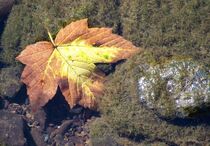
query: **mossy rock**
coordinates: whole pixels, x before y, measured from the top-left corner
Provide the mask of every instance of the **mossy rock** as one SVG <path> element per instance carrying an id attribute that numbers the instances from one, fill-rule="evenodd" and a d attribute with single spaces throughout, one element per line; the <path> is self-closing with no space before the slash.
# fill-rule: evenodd
<path id="1" fill-rule="evenodd" d="M 124 37 L 134 42 L 136 45 L 145 47 L 146 48 L 155 48 L 159 47 L 163 48 L 164 47 L 171 52 L 179 52 L 183 54 L 190 55 L 199 58 L 207 63 L 210 63 L 210 26 L 209 28 L 210 20 L 210 0 L 193 0 L 189 1 L 179 0 L 139 0 L 122 0 L 120 10 L 122 31 Z"/>
<path id="2" fill-rule="evenodd" d="M 152 144 L 154 141 L 158 143 L 162 142 L 167 144 L 182 145 L 187 145 L 188 143 L 204 145 L 209 143 L 210 139 L 210 123 L 208 119 L 210 116 L 209 114 L 200 115 L 195 118 L 183 119 L 178 118 L 173 120 L 168 120 L 161 117 L 154 111 L 150 109 L 139 101 L 138 86 L 138 80 L 141 76 L 141 70 L 139 65 L 149 61 L 151 63 L 160 60 L 160 56 L 152 56 L 147 54 L 153 54 L 153 52 L 149 52 L 145 51 L 144 53 L 138 54 L 124 63 L 116 67 L 116 71 L 107 79 L 106 86 L 105 95 L 99 100 L 99 104 L 100 110 L 102 114 L 102 118 L 112 130 L 120 137 L 125 137 L 140 144 L 144 143 Z M 100 130 L 97 130 L 99 136 L 100 134 Z M 93 135 L 97 137 L 97 133 Z M 94 127 L 92 129 L 94 132 Z"/>
<path id="3" fill-rule="evenodd" d="M 124 36 L 134 41 L 137 45 L 153 47 L 162 47 L 164 46 L 169 47 L 173 46 L 181 49 L 186 48 L 190 49 L 195 48 L 210 48 L 209 39 L 209 35 L 210 31 L 209 28 L 210 16 L 208 15 L 210 11 L 210 0 L 194 0 L 190 1 L 176 0 L 161 1 L 153 0 L 135 0 L 131 1 L 127 0 L 121 1 L 121 10 L 120 12 L 122 21 L 123 33 Z"/>

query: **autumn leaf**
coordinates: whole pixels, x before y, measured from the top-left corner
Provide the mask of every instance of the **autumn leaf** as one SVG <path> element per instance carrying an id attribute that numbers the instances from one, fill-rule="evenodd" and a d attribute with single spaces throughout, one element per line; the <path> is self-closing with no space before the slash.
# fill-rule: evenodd
<path id="1" fill-rule="evenodd" d="M 59 87 L 70 107 L 74 107 L 77 104 L 87 107 L 92 108 L 96 107 L 96 97 L 102 93 L 104 77 L 103 73 L 97 70 L 95 63 L 113 63 L 119 60 L 127 58 L 131 56 L 140 50 L 131 43 L 120 36 L 112 33 L 111 28 L 88 28 L 87 19 L 83 19 L 72 23 L 61 29 L 58 33 L 54 41 L 49 33 L 51 42 L 43 41 L 27 46 L 16 59 L 26 65 L 21 76 L 21 81 L 27 85 L 27 90 L 32 108 L 35 110 L 45 105 L 48 101 L 54 97 L 58 87 Z"/>

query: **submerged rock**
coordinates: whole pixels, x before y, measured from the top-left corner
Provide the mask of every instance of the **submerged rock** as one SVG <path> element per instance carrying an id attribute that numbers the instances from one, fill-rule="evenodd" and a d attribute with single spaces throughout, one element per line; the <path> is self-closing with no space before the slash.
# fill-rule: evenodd
<path id="1" fill-rule="evenodd" d="M 173 57 L 172 59 L 165 60 L 158 63 L 149 64 L 145 63 L 139 65 L 141 71 L 142 76 L 138 80 L 139 98 L 141 102 L 146 104 L 149 108 L 153 109 L 159 113 L 164 116 L 173 116 L 184 117 L 194 113 L 199 109 L 205 108 L 209 105 L 210 99 L 210 73 L 208 69 L 200 63 L 188 58 Z"/>
<path id="2" fill-rule="evenodd" d="M 20 79 L 21 69 L 22 69 L 21 66 L 12 67 L 14 66 L 0 69 L 0 96 L 12 98 L 17 94 L 20 89 L 22 85 L 22 82 L 21 84 L 19 77 Z"/>
<path id="3" fill-rule="evenodd" d="M 1 112 L 0 110 L 0 142 L 4 142 L 2 143 L 11 146 L 27 146 L 27 142 L 25 137 L 24 136 L 24 129 L 26 128 L 23 119 L 22 120 L 21 116 L 11 113 L 2 110 Z"/>

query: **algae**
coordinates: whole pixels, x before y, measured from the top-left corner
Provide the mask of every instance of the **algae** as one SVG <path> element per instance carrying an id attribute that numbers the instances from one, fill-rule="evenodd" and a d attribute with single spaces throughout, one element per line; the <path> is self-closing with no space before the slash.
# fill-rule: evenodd
<path id="1" fill-rule="evenodd" d="M 174 47 L 182 49 L 202 48 L 210 48 L 209 40 L 210 34 L 209 24 L 210 0 L 194 0 L 190 1 L 178 0 L 162 0 L 164 1 L 156 0 L 135 0 L 131 1 L 127 0 L 121 1 L 121 9 L 120 11 L 123 30 L 123 35 L 129 39 L 133 41 L 138 45 L 148 47 Z"/>
<path id="2" fill-rule="evenodd" d="M 166 52 L 183 54 L 192 56 L 199 59 L 203 62 L 209 64 L 210 60 L 210 26 L 209 28 L 210 20 L 210 0 L 186 0 L 188 1 L 180 0 L 131 0 L 133 1 L 126 0 L 122 0 L 121 3 L 120 11 L 122 31 L 122 35 L 133 42 L 138 46 L 141 46 L 145 48 L 149 48 L 156 52 L 157 48 L 166 48 L 161 52 L 165 54 Z"/>

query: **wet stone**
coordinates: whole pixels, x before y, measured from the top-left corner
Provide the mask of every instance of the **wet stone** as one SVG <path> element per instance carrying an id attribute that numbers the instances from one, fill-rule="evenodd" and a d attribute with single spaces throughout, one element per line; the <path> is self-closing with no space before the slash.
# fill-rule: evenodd
<path id="1" fill-rule="evenodd" d="M 34 118 L 37 122 L 38 122 L 41 129 L 42 130 L 46 129 L 45 128 L 46 122 L 46 118 L 47 120 L 46 114 L 43 109 L 40 109 L 35 113 Z"/>
<path id="2" fill-rule="evenodd" d="M 153 109 L 163 116 L 167 116 L 186 117 L 196 112 L 201 109 L 203 109 L 209 106 L 210 98 L 210 70 L 206 67 L 200 63 L 196 62 L 189 58 L 182 59 L 178 58 L 174 58 L 163 62 L 160 62 L 154 65 L 149 64 L 145 64 L 139 65 L 142 74 L 138 81 L 139 100 L 151 109 Z"/>
<path id="3" fill-rule="evenodd" d="M 21 116 L 12 113 L 6 112 L 8 111 L 1 110 L 0 113 L 0 142 L 4 142 L 2 143 L 11 146 L 27 146 L 27 142 L 25 137 L 24 136 L 24 132 L 25 128 L 26 128 L 23 120 Z"/>
<path id="4" fill-rule="evenodd" d="M 46 146 L 45 139 L 45 137 L 44 137 L 41 129 L 37 128 L 32 128 L 31 131 L 31 135 L 34 141 L 37 146 Z"/>

